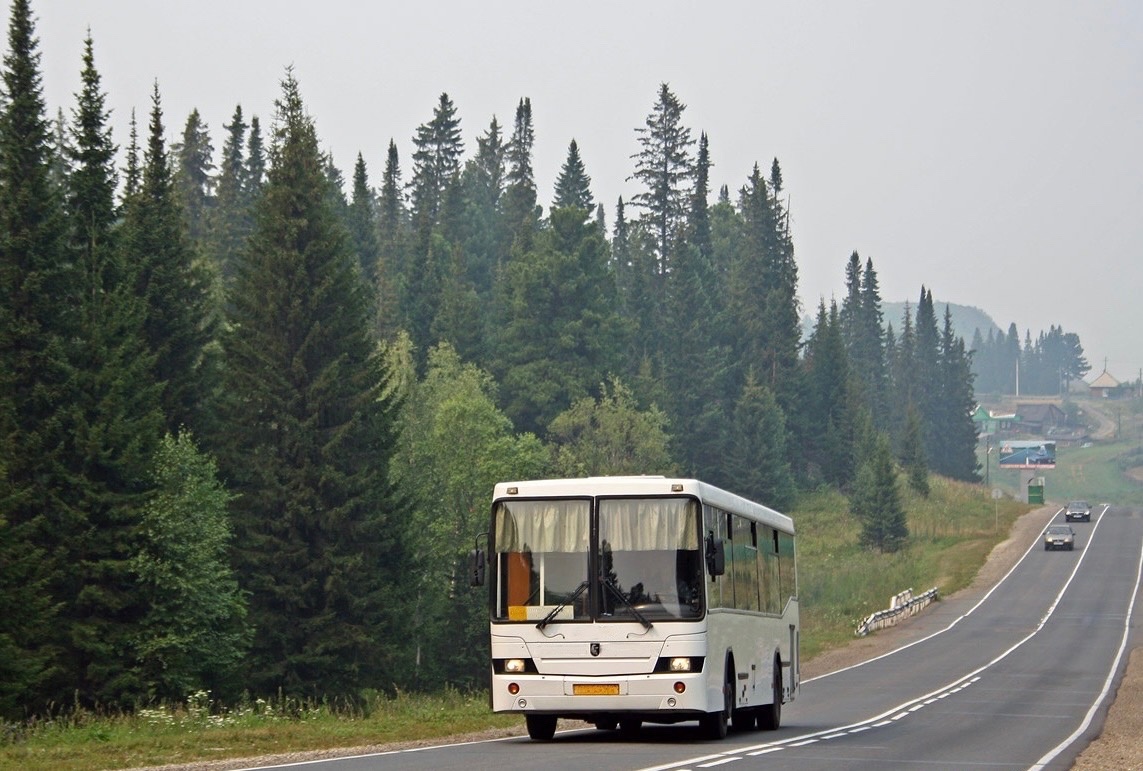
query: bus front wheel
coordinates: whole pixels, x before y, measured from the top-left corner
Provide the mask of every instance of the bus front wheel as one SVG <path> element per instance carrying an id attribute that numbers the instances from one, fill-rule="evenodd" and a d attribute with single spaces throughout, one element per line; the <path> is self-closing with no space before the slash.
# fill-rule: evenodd
<path id="1" fill-rule="evenodd" d="M 773 685 L 773 700 L 772 704 L 762 706 L 758 714 L 758 727 L 765 730 L 776 730 L 780 727 L 783 695 L 782 673 L 780 660 L 776 659 L 774 664 Z"/>
<path id="2" fill-rule="evenodd" d="M 731 711 L 731 695 L 733 691 L 731 683 L 728 679 L 723 685 L 723 710 L 716 712 L 708 713 L 700 719 L 700 725 L 706 738 L 714 740 L 724 739 L 728 733 L 728 723 Z M 731 670 L 728 668 L 728 677 Z"/>
<path id="3" fill-rule="evenodd" d="M 557 723 L 557 717 L 550 715 L 529 714 L 525 716 L 528 733 L 531 739 L 544 741 L 551 740 L 554 735 Z"/>

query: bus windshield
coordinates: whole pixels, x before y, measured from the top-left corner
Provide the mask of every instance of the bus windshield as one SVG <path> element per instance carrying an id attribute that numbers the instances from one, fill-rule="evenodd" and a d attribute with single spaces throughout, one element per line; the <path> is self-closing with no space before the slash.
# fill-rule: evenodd
<path id="1" fill-rule="evenodd" d="M 493 569 L 496 575 L 494 619 L 504 621 L 639 621 L 701 618 L 703 611 L 699 504 L 693 498 L 601 498 L 594 513 L 589 499 L 543 500 L 501 500 L 495 505 L 493 521 Z M 596 519 L 593 538 L 592 516 Z"/>
<path id="2" fill-rule="evenodd" d="M 605 588 L 600 594 L 600 618 L 630 620 L 636 610 L 650 619 L 696 618 L 702 615 L 702 594 L 698 503 L 692 499 L 676 498 L 653 498 L 649 499 L 604 499 L 599 501 L 599 542 L 598 561 L 602 580 L 609 583 L 618 593 Z M 622 603 L 617 594 L 621 594 L 627 601 Z"/>

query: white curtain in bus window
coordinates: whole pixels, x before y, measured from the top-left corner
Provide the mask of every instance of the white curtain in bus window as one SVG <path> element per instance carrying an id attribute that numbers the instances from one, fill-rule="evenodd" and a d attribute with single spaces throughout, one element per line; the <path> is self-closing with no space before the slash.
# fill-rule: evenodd
<path id="1" fill-rule="evenodd" d="M 699 546 L 699 510 L 697 502 L 691 499 L 606 499 L 599 502 L 599 543 L 601 571 L 612 587 L 601 592 L 602 612 L 604 616 L 625 617 L 635 607 L 648 618 L 695 618 L 702 613 L 701 580 L 701 552 Z"/>
<path id="2" fill-rule="evenodd" d="M 494 538 L 497 561 L 497 616 L 511 620 L 537 620 L 546 617 L 549 612 L 570 601 L 587 577 L 590 537 L 589 502 L 585 500 L 564 500 L 560 501 L 508 501 L 497 504 L 494 520 Z M 584 591 L 566 607 L 559 610 L 554 618 L 562 620 L 588 617 L 588 592 Z"/>

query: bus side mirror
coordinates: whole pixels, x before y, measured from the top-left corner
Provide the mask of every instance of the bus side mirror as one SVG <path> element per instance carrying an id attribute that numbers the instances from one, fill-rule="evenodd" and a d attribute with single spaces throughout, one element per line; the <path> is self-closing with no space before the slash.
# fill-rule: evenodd
<path id="1" fill-rule="evenodd" d="M 485 555 L 483 551 L 478 548 L 470 551 L 470 586 L 476 587 L 483 586 L 485 582 Z"/>
<path id="2" fill-rule="evenodd" d="M 722 576 L 725 572 L 725 555 L 724 542 L 720 539 L 716 539 L 711 531 L 706 538 L 706 560 L 708 573 L 711 577 Z"/>

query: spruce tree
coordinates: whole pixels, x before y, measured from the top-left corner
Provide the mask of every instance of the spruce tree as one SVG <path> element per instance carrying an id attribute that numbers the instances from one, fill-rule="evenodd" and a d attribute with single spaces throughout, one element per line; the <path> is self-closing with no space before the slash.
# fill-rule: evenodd
<path id="1" fill-rule="evenodd" d="M 769 388 L 756 382 L 751 371 L 735 407 L 730 428 L 735 442 L 726 457 L 727 477 L 722 483 L 740 494 L 779 510 L 785 509 L 794 504 L 796 488 L 788 459 L 785 418 Z"/>
<path id="2" fill-rule="evenodd" d="M 147 611 L 132 629 L 135 668 L 148 698 L 176 702 L 199 690 L 210 691 L 215 698 L 236 699 L 242 684 L 236 677 L 244 656 L 248 638 L 245 603 L 228 560 L 232 536 L 226 505 L 232 497 L 217 478 L 216 464 L 198 450 L 189 431 L 177 437 L 166 435 L 159 446 L 153 465 L 154 492 L 141 517 L 146 536 L 138 550 L 130 556 L 130 567 L 139 584 Z"/>
<path id="3" fill-rule="evenodd" d="M 625 329 L 617 310 L 614 278 L 608 269 L 606 243 L 584 209 L 566 208 L 552 211 L 551 227 L 538 234 L 533 250 L 514 256 L 506 265 L 502 282 L 497 360 L 501 370 L 497 374 L 501 384 L 507 412 L 518 429 L 540 434 L 553 417 L 576 400 L 596 393 L 609 374 L 617 373 L 622 357 Z"/>
<path id="4" fill-rule="evenodd" d="M 208 130 L 197 109 L 193 109 L 185 123 L 181 141 L 173 145 L 171 149 L 175 159 L 174 188 L 190 238 L 195 244 L 202 243 L 207 236 L 214 200 L 213 149 Z"/>
<path id="5" fill-rule="evenodd" d="M 584 209 L 590 212 L 596 208 L 590 189 L 591 179 L 587 174 L 576 141 L 573 137 L 569 144 L 567 156 L 556 181 L 553 208 L 572 206 Z"/>
<path id="6" fill-rule="evenodd" d="M 878 277 L 871 259 L 867 258 L 862 275 L 861 286 L 860 317 L 858 328 L 859 343 L 852 367 L 864 386 L 866 404 L 875 426 L 880 430 L 889 430 L 889 420 L 887 346 Z"/>
<path id="7" fill-rule="evenodd" d="M 514 118 L 513 131 L 506 149 L 506 170 L 503 212 L 507 239 L 502 249 L 506 254 L 515 243 L 520 251 L 531 248 L 531 240 L 539 225 L 540 213 L 537 203 L 537 193 L 533 165 L 533 152 L 535 137 L 530 98 L 525 97 L 519 100 Z"/>
<path id="8" fill-rule="evenodd" d="M 687 242 L 709 259 L 713 251 L 709 197 L 710 193 L 709 182 L 710 169 L 713 165 L 710 159 L 709 144 L 706 132 L 701 132 L 695 166 L 695 175 L 688 216 L 687 233 Z"/>
<path id="9" fill-rule="evenodd" d="M 214 274 L 202 264 L 187 233 L 175 189 L 174 176 L 166 148 L 158 85 L 153 91 L 149 133 L 139 191 L 125 200 L 122 247 L 133 276 L 136 292 L 145 304 L 144 333 L 148 349 L 155 356 L 154 379 L 164 384 L 162 404 L 167 431 L 177 434 L 184 426 L 201 435 L 208 435 L 217 385 L 217 360 L 212 348 L 218 324 Z"/>
<path id="10" fill-rule="evenodd" d="M 86 523 L 73 492 L 84 487 L 71 465 L 68 414 L 77 401 L 73 346 L 83 321 L 79 310 L 80 268 L 67 252 L 67 232 L 60 191 L 52 179 L 52 138 L 44 103 L 35 26 L 27 0 L 13 0 L 8 31 L 8 49 L 2 64 L 3 93 L 0 99 L 0 471 L 0 588 L 5 612 L 0 614 L 0 646 L 3 650 L 0 704 L 12 718 L 20 706 L 37 711 L 52 699 L 70 700 L 76 672 L 69 659 L 69 626 L 54 618 L 66 598 L 74 598 L 76 573 L 68 563 L 80 541 Z"/>
<path id="11" fill-rule="evenodd" d="M 245 189 L 247 205 L 252 205 L 259 199 L 265 179 L 266 164 L 259 118 L 255 115 L 251 117 L 250 129 L 247 142 L 246 155 Z"/>
<path id="12" fill-rule="evenodd" d="M 775 199 L 756 164 L 750 178 L 740 193 L 741 232 L 737 235 L 728 271 L 728 328 L 734 330 L 736 360 L 740 362 L 737 383 L 744 382 L 744 368 L 752 365 L 759 381 L 770 388 L 786 416 L 791 433 L 796 437 L 796 445 L 809 441 L 808 430 L 802 426 L 798 411 L 801 390 L 799 356 L 801 328 L 797 289 L 797 271 L 790 242 Z"/>
<path id="13" fill-rule="evenodd" d="M 971 354 L 966 352 L 963 339 L 954 335 L 950 309 L 946 306 L 940 346 L 940 361 L 939 366 L 941 405 L 938 431 L 942 438 L 942 454 L 932 462 L 934 469 L 947 476 L 963 481 L 975 482 L 980 480 L 976 451 L 978 439 L 976 423 L 972 419 L 972 413 L 976 405 L 971 368 Z"/>
<path id="14" fill-rule="evenodd" d="M 505 181 L 505 147 L 498 120 L 494 117 L 484 135 L 477 138 L 477 153 L 466 164 L 462 179 L 464 198 L 464 213 L 462 225 L 463 249 L 467 272 L 466 278 L 481 298 L 488 298 L 496 271 L 506 255 L 500 253 L 505 229 L 501 210 Z"/>
<path id="15" fill-rule="evenodd" d="M 295 78 L 289 73 L 283 83 L 269 169 L 247 255 L 236 276 L 230 334 L 225 339 L 228 381 L 226 414 L 230 440 L 224 451 L 223 473 L 238 496 L 233 503 L 235 558 L 242 590 L 248 593 L 254 634 L 248 682 L 256 692 L 353 698 L 362 688 L 388 687 L 403 680 L 411 662 L 402 658 L 405 611 L 401 586 L 404 566 L 403 536 L 406 512 L 388 481 L 387 470 L 394 447 L 394 403 L 382 395 L 383 365 L 371 334 L 372 314 L 348 234 L 330 205 L 329 183 L 313 123 L 307 116 Z"/>
<path id="16" fill-rule="evenodd" d="M 632 203 L 646 212 L 649 230 L 653 233 L 655 245 L 656 273 L 662 277 L 669 273 L 676 239 L 686 218 L 695 170 L 691 149 L 694 143 L 688 128 L 682 124 L 682 117 L 686 107 L 670 89 L 666 83 L 661 83 L 657 100 L 643 127 L 636 130 L 639 136 L 640 151 L 632 156 L 636 163 L 634 177 L 645 189 L 633 196 Z"/>
<path id="17" fill-rule="evenodd" d="M 909 405 L 906 410 L 905 426 L 899 454 L 899 459 L 908 476 L 908 484 L 916 491 L 926 498 L 930 493 L 930 487 L 928 478 L 929 470 L 922 439 L 921 421 L 915 406 Z"/>
<path id="18" fill-rule="evenodd" d="M 398 152 L 394 141 L 390 139 L 379 197 L 378 210 L 378 277 L 375 289 L 378 303 L 377 326 L 381 339 L 392 340 L 402 325 L 401 308 L 409 306 L 404 297 L 404 280 L 408 274 L 407 235 L 407 214 L 404 199 Z"/>
<path id="19" fill-rule="evenodd" d="M 839 311 L 835 302 L 831 302 L 828 313 L 824 301 L 820 303 L 814 331 L 807 344 L 805 357 L 807 391 L 804 406 L 812 439 L 804 449 L 817 473 L 826 481 L 839 487 L 847 486 L 852 480 L 855 470 L 854 404 L 849 365 L 842 340 Z"/>
<path id="20" fill-rule="evenodd" d="M 146 605 L 128 562 L 142 542 L 141 513 L 146 495 L 150 492 L 150 463 L 164 424 L 159 402 L 160 386 L 153 378 L 154 359 L 143 341 L 144 306 L 134 290 L 133 276 L 116 244 L 115 151 L 90 38 L 85 42 L 83 87 L 72 115 L 68 193 L 71 254 L 82 270 L 81 325 L 74 358 L 77 399 L 68 412 L 74 474 L 84 482 L 72 489 L 86 518 L 84 530 L 68 561 L 80 591 L 65 608 L 76 669 L 75 691 L 88 703 L 130 704 L 145 694 L 135 674 L 134 629 Z"/>
<path id="21" fill-rule="evenodd" d="M 705 133 L 700 143 L 700 162 L 690 209 L 688 226 L 689 238 L 678 250 L 671 280 L 671 289 L 664 309 L 664 328 L 670 344 L 670 365 L 664 368 L 663 377 L 672 398 L 666 406 L 671 416 L 676 457 L 682 462 L 685 472 L 715 482 L 727 473 L 722 467 L 731 433 L 730 419 L 734 402 L 730 374 L 731 348 L 719 334 L 724 312 L 722 281 L 712 262 L 713 252 L 707 205 L 707 174 L 709 166 Z"/>
<path id="22" fill-rule="evenodd" d="M 943 405 L 941 390 L 940 357 L 940 338 L 931 291 L 922 286 L 915 312 L 914 326 L 915 340 L 912 363 L 916 385 L 913 399 L 921 416 L 926 457 L 932 459 L 935 470 L 940 470 L 939 458 L 945 438 L 940 435 L 941 416 Z"/>
<path id="23" fill-rule="evenodd" d="M 352 243 L 358 258 L 363 277 L 371 288 L 376 284 L 379 255 L 378 230 L 376 215 L 376 201 L 373 189 L 369 185 L 367 169 L 363 156 L 359 152 L 354 169 L 352 193 L 348 208 L 348 223 Z"/>
<path id="24" fill-rule="evenodd" d="M 234 264 L 250 230 L 250 202 L 247 191 L 248 185 L 245 152 L 249 125 L 245 120 L 240 104 L 235 109 L 230 123 L 224 126 L 228 135 L 223 146 L 220 169 L 217 181 L 217 196 L 210 220 L 208 251 L 216 262 L 224 281 L 228 283 L 232 278 Z"/>
<path id="25" fill-rule="evenodd" d="M 463 152 L 460 125 L 455 106 L 447 94 L 441 93 L 431 121 L 418 127 L 414 142 L 416 149 L 413 155 L 413 177 L 410 183 L 413 226 L 414 230 L 407 276 L 406 307 L 404 311 L 418 356 L 423 357 L 432 345 L 431 326 L 439 309 L 441 286 L 447 271 L 450 249 L 444 234 L 448 203 L 453 192 L 459 190 L 460 163 Z"/>
<path id="26" fill-rule="evenodd" d="M 881 552 L 895 552 L 903 547 L 908 537 L 907 517 L 902 504 L 888 436 L 879 433 L 872 443 L 871 453 L 861 460 L 850 502 L 851 511 L 861 524 L 860 540 L 863 545 Z"/>

